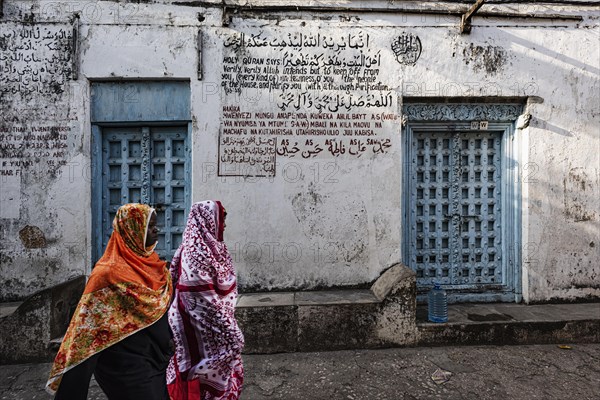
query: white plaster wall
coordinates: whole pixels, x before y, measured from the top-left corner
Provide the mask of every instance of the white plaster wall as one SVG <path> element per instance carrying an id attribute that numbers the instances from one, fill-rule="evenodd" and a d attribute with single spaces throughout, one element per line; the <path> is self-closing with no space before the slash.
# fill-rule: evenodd
<path id="1" fill-rule="evenodd" d="M 20 171 L 19 176 L 7 176 L 0 180 L 2 191 L 0 221 L 2 236 L 0 248 L 0 274 L 3 283 L 0 290 L 0 300 L 21 299 L 41 289 L 55 285 L 77 276 L 90 274 L 91 268 L 92 229 L 91 190 L 92 186 L 90 104 L 89 82 L 96 78 L 159 78 L 181 77 L 194 79 L 196 68 L 195 33 L 197 29 L 188 23 L 199 24 L 196 13 L 191 10 L 178 17 L 170 16 L 165 7 L 158 5 L 152 8 L 106 2 L 33 1 L 29 2 L 7 1 L 4 5 L 4 17 L 1 22 L 32 20 L 40 23 L 32 26 L 66 26 L 70 29 L 70 20 L 74 13 L 80 13 L 79 34 L 80 58 L 78 80 L 67 81 L 63 93 L 52 99 L 39 95 L 6 97 L 2 105 L 2 127 L 56 126 L 68 127 L 66 156 L 59 160 L 65 163 L 56 174 L 51 174 L 45 164 L 47 159 L 36 159 L 33 165 Z M 42 247 L 29 248 L 19 234 L 26 227 L 34 227 L 36 235 L 44 238 Z M 156 10 L 163 11 L 160 20 L 156 18 Z"/>
<path id="2" fill-rule="evenodd" d="M 592 16 L 589 11 L 581 12 L 586 18 L 582 23 L 564 22 L 565 27 L 546 21 L 524 22 L 508 21 L 475 24 L 471 35 L 460 35 L 454 19 L 448 17 L 418 16 L 361 15 L 360 21 L 343 22 L 281 19 L 276 22 L 239 20 L 235 18 L 228 29 L 249 33 L 280 29 L 284 37 L 287 32 L 327 32 L 330 28 L 346 32 L 360 28 L 384 40 L 405 30 L 419 36 L 423 44 L 423 52 L 416 66 L 402 66 L 396 63 L 389 48 L 382 47 L 388 63 L 384 82 L 395 89 L 399 96 L 457 96 L 542 97 L 542 104 L 532 103 L 527 110 L 534 115 L 530 126 L 518 134 L 522 150 L 520 178 L 523 194 L 522 258 L 524 300 L 530 302 L 549 300 L 597 297 L 600 266 L 598 248 L 598 156 L 599 144 L 598 121 L 598 26 L 596 13 Z M 343 160 L 339 182 L 334 185 L 313 184 L 309 173 L 301 182 L 292 183 L 282 180 L 279 167 L 274 182 L 241 183 L 239 178 L 225 178 L 224 182 L 209 182 L 199 190 L 202 198 L 216 192 L 224 199 L 245 198 L 243 211 L 234 214 L 228 238 L 243 238 L 239 265 L 241 280 L 246 285 L 264 288 L 309 287 L 356 284 L 369 281 L 393 261 L 400 261 L 399 243 L 401 218 L 401 146 L 398 129 L 389 128 L 395 142 L 390 158 L 371 160 L 366 165 L 355 160 Z M 336 262 L 315 262 L 309 258 L 292 264 L 269 254 L 273 242 L 281 248 L 287 243 L 295 243 L 309 255 L 315 243 L 327 243 L 328 237 L 312 235 L 303 228 L 303 222 L 294 218 L 293 195 L 297 193 L 312 193 L 316 231 L 327 232 L 330 225 L 347 232 L 358 228 L 368 244 L 365 258 L 356 263 L 344 263 L 341 249 L 335 253 Z M 387 221 L 389 228 L 381 241 L 373 240 L 376 219 Z M 352 221 L 350 210 L 358 204 L 364 204 L 366 223 Z M 494 63 L 487 60 L 494 54 L 498 57 Z M 215 146 L 214 137 L 207 147 Z M 207 79 L 219 79 L 217 73 Z"/>
<path id="3" fill-rule="evenodd" d="M 76 115 L 83 110 L 75 106 L 69 110 L 69 104 L 61 103 L 58 107 L 66 107 L 59 112 L 60 117 L 50 116 L 37 112 L 32 113 L 17 106 L 18 124 L 12 121 L 4 125 L 33 126 L 57 126 L 69 128 L 66 155 L 60 158 L 67 163 L 53 173 L 46 163 L 46 158 L 35 158 L 32 166 L 19 169 L 19 175 L 8 179 L 1 178 L 0 185 L 5 196 L 2 200 L 2 236 L 0 272 L 4 283 L 0 295 L 7 298 L 21 298 L 43 288 L 89 272 L 89 244 L 85 234 L 90 228 L 88 219 L 90 199 L 87 189 L 89 185 L 89 151 L 84 142 L 87 137 L 77 135 L 82 132 L 83 122 Z M 32 246 L 19 235 L 25 227 L 35 227 L 43 238 L 43 247 Z M 70 90 L 77 102 L 83 102 L 76 85 L 71 85 Z"/>
<path id="4" fill-rule="evenodd" d="M 22 158 L 3 151 L 0 163 L 3 172 L 0 181 L 2 196 L 0 207 L 0 275 L 2 279 L 0 299 L 11 300 L 22 298 L 38 290 L 89 272 L 89 244 L 85 234 L 89 229 L 89 193 L 85 190 L 89 183 L 89 176 L 86 172 L 89 138 L 84 132 L 86 87 L 78 81 L 63 80 L 55 77 L 53 82 L 46 80 L 44 90 L 34 89 L 26 71 L 34 65 L 27 60 L 15 60 L 7 71 L 6 53 L 13 51 L 17 55 L 44 57 L 61 56 L 62 51 L 44 50 L 60 43 L 50 38 L 42 45 L 27 46 L 34 41 L 26 37 L 22 42 L 14 41 L 15 34 L 26 36 L 30 33 L 39 38 L 43 35 L 63 35 L 69 27 L 63 23 L 42 25 L 22 25 L 12 22 L 10 17 L 2 20 L 3 52 L 3 89 L 15 87 L 15 81 L 4 81 L 21 75 L 27 77 L 20 82 L 30 90 L 2 92 L 0 125 L 5 133 L 2 139 L 3 146 L 11 145 L 23 152 Z M 35 66 L 36 77 L 54 78 Z M 51 137 L 54 139 L 23 139 L 24 135 Z M 65 64 L 55 63 L 51 66 L 59 71 Z M 10 49 L 19 44 L 19 50 Z"/>
<path id="5" fill-rule="evenodd" d="M 598 181 L 600 140 L 598 107 L 600 90 L 598 60 L 599 48 L 597 18 L 592 18 L 581 25 L 595 23 L 594 28 L 570 26 L 567 30 L 551 27 L 513 28 L 475 27 L 469 36 L 459 35 L 454 28 L 436 33 L 430 29 L 417 29 L 421 37 L 429 37 L 433 48 L 424 49 L 422 59 L 425 70 L 414 68 L 403 72 L 403 93 L 422 96 L 451 95 L 465 95 L 540 96 L 544 103 L 531 105 L 529 111 L 533 116 L 530 126 L 521 135 L 522 155 L 520 177 L 523 190 L 523 220 L 522 259 L 524 300 L 532 302 L 558 298 L 565 299 L 597 297 L 599 293 L 600 261 L 598 246 L 598 219 L 600 212 Z M 494 72 L 486 72 L 485 67 L 476 70 L 477 61 L 467 64 L 463 51 L 472 44 L 479 46 L 496 46 L 507 51 L 503 65 Z"/>
<path id="6" fill-rule="evenodd" d="M 400 199 L 400 160 L 394 155 L 399 147 L 399 123 L 388 123 L 381 137 L 390 138 L 394 152 L 380 156 L 365 154 L 363 158 L 337 157 L 323 153 L 311 159 L 278 157 L 274 177 L 217 177 L 218 133 L 223 122 L 222 109 L 223 105 L 236 106 L 248 112 L 277 112 L 275 92 L 246 90 L 237 98 L 221 89 L 222 58 L 227 55 L 222 44 L 231 35 L 242 32 L 256 34 L 261 30 L 272 37 L 310 30 L 311 26 L 300 27 L 300 20 L 288 27 L 264 26 L 260 28 L 232 26 L 207 32 L 205 44 L 205 77 L 198 97 L 193 96 L 194 114 L 200 131 L 194 150 L 194 176 L 203 178 L 201 184 L 194 183 L 194 199 L 214 198 L 221 199 L 228 209 L 228 224 L 226 240 L 238 267 L 241 287 L 248 289 L 274 289 L 313 288 L 364 284 L 375 279 L 381 271 L 400 259 L 399 239 Z M 267 52 L 254 54 L 250 51 L 245 55 L 267 58 L 281 56 Z M 389 107 L 385 111 L 397 113 L 395 98 L 393 108 Z M 323 26 L 323 34 L 336 32 Z M 301 140 L 318 138 L 308 136 L 295 138 Z M 300 112 L 316 112 L 302 108 Z"/>
<path id="7" fill-rule="evenodd" d="M 137 26 L 109 25 L 93 25 L 82 28 L 82 35 L 85 39 L 82 49 L 82 74 L 89 79 L 124 78 L 143 78 L 162 79 L 176 77 L 193 78 L 196 70 L 196 29 L 192 27 L 168 27 L 152 25 Z"/>
<path id="8" fill-rule="evenodd" d="M 89 271 L 91 233 L 90 182 L 85 172 L 90 160 L 89 147 L 90 136 L 88 79 L 189 78 L 192 91 L 193 151 L 192 202 L 214 197 L 223 201 L 229 212 L 226 240 L 234 256 L 242 288 L 263 290 L 362 285 L 374 280 L 385 268 L 401 260 L 402 150 L 400 121 L 386 123 L 380 136 L 391 139 L 392 148 L 388 154 L 362 158 L 319 156 L 306 160 L 278 158 L 274 178 L 218 177 L 216 172 L 223 105 L 232 105 L 232 99 L 221 90 L 225 38 L 236 32 L 272 34 L 363 31 L 370 34 L 380 48 L 385 67 L 380 79 L 394 91 L 394 104 L 385 111 L 399 115 L 403 96 L 539 96 L 544 102 L 530 105 L 531 125 L 519 134 L 523 150 L 521 182 L 523 191 L 523 296 L 529 302 L 557 299 L 569 300 L 600 296 L 599 217 L 599 81 L 598 12 L 589 8 L 534 6 L 535 11 L 584 15 L 584 22 L 530 20 L 476 19 L 470 35 L 458 34 L 458 18 L 423 15 L 345 13 L 276 15 L 247 19 L 233 18 L 228 27 L 221 27 L 220 10 L 157 4 L 135 5 L 98 2 L 99 14 L 82 13 L 80 81 L 73 82 L 70 119 L 73 148 L 60 180 L 12 180 L 2 192 L 2 265 L 0 271 L 3 282 L 18 279 L 19 284 L 1 294 L 6 297 L 21 295 Z M 5 3 L 5 17 L 17 20 L 37 10 L 40 19 L 66 21 L 73 9 L 48 7 L 44 0 L 26 6 L 13 0 Z M 403 31 L 420 37 L 424 49 L 415 66 L 399 65 L 388 46 Z M 38 222 L 52 245 L 47 249 L 23 249 L 18 242 L 18 230 L 32 221 Z M 253 111 L 278 111 L 266 96 L 257 102 L 243 97 L 237 105 Z M 197 80 L 196 32 L 202 31 L 203 80 Z M 529 11 L 523 5 L 493 6 L 496 10 Z M 40 260 L 56 259 L 55 267 L 39 268 Z M 414 6 L 413 2 L 396 2 L 395 6 Z M 16 219 L 15 201 L 22 202 Z M 498 55 L 495 63 L 486 61 L 489 56 Z"/>

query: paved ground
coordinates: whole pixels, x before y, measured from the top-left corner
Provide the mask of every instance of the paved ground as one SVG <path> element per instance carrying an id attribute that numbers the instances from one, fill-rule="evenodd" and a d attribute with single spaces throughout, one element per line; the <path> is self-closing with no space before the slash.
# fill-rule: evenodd
<path id="1" fill-rule="evenodd" d="M 338 400 L 447 399 L 482 400 L 493 399 L 510 400 L 549 399 L 596 400 L 600 398 L 600 344 L 573 344 L 570 349 L 562 349 L 555 345 L 465 347 L 450 347 L 370 350 L 264 355 L 245 355 L 246 381 L 242 400 Z M 50 364 L 45 364 L 0 365 L 0 400 L 50 399 L 42 389 Z M 448 382 L 437 384 L 432 379 L 432 374 L 439 368 L 451 372 Z M 106 399 L 93 383 L 89 399 L 94 400 Z"/>

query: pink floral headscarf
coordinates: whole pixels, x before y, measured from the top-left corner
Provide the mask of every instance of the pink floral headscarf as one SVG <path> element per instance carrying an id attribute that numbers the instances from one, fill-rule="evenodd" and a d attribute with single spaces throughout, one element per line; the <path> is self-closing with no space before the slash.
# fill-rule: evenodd
<path id="1" fill-rule="evenodd" d="M 241 354 L 244 344 L 243 335 L 234 316 L 234 312 L 237 296 L 236 276 L 231 257 L 222 238 L 225 210 L 219 202 L 211 201 L 204 201 L 193 204 L 183 236 L 182 244 L 174 255 L 171 265 L 171 273 L 176 284 L 174 300 L 169 312 L 169 322 L 173 332 L 176 349 L 175 357 L 171 361 L 167 374 L 167 381 L 171 395 L 174 399 L 198 397 L 180 390 L 182 386 L 186 386 L 192 381 L 199 383 L 200 398 L 204 400 L 235 400 L 239 398 L 243 379 L 243 370 Z M 175 388 L 180 391 L 174 395 Z"/>

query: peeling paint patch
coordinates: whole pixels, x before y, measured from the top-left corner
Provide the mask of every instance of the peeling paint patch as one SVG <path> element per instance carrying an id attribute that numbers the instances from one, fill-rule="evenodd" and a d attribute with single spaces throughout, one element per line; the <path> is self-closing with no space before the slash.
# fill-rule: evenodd
<path id="1" fill-rule="evenodd" d="M 390 234 L 390 226 L 389 219 L 381 215 L 379 215 L 374 217 L 375 231 L 375 236 L 377 243 L 383 242 Z"/>
<path id="2" fill-rule="evenodd" d="M 596 182 L 592 179 L 593 173 L 581 167 L 571 168 L 568 174 L 564 179 L 563 183 L 564 189 L 564 197 L 565 215 L 568 220 L 579 222 L 596 220 L 598 216 L 594 209 L 594 205 L 597 200 L 597 193 L 598 186 Z"/>
<path id="3" fill-rule="evenodd" d="M 291 199 L 295 215 L 306 236 L 318 243 L 318 247 L 323 253 L 323 257 L 319 257 L 320 261 L 327 263 L 359 264 L 366 261 L 368 254 L 368 239 L 366 234 L 368 222 L 366 208 L 359 196 L 353 193 L 345 193 L 334 201 L 328 196 L 320 193 L 314 184 L 310 184 L 307 191 L 298 193 Z"/>
<path id="4" fill-rule="evenodd" d="M 21 176 L 0 176 L 0 217 L 0 218 L 15 219 L 20 218 L 21 192 Z M 0 175 L 7 170 L 3 169 L 0 169 Z"/>
<path id="5" fill-rule="evenodd" d="M 39 227 L 35 226 L 30 226 L 28 225 L 19 231 L 19 236 L 22 242 L 25 247 L 30 249 L 37 248 L 46 248 L 47 244 L 45 236 L 43 232 Z"/>
<path id="6" fill-rule="evenodd" d="M 488 45 L 489 46 L 477 46 L 472 43 L 463 50 L 463 58 L 466 65 L 472 64 L 472 68 L 476 73 L 483 70 L 490 75 L 494 75 L 503 69 L 506 63 L 508 55 L 505 49 L 501 47 Z"/>

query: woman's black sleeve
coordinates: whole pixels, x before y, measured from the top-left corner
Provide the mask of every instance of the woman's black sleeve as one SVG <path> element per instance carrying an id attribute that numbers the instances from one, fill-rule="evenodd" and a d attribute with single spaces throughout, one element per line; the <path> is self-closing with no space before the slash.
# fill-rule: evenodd
<path id="1" fill-rule="evenodd" d="M 100 354 L 98 353 L 88 359 L 65 373 L 63 376 L 54 400 L 86 400 L 87 398 L 90 381 L 96 367 Z"/>

